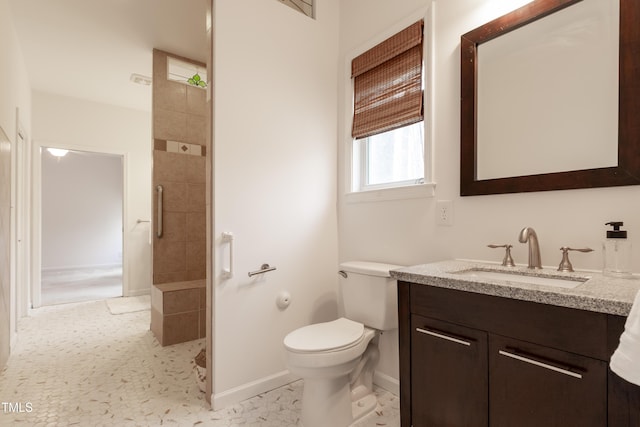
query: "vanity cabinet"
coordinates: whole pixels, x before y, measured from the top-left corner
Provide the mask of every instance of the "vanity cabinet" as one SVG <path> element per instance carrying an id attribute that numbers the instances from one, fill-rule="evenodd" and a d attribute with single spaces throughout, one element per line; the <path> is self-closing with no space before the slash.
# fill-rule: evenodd
<path id="1" fill-rule="evenodd" d="M 487 332 L 460 326 L 420 316 L 413 315 L 411 319 L 411 356 L 413 426 L 432 425 L 487 426 L 487 413 Z M 464 402 L 464 411 L 460 410 L 460 402 Z"/>
<path id="2" fill-rule="evenodd" d="M 402 427 L 481 426 L 504 427 L 520 426 L 637 427 L 639 407 L 632 406 L 638 397 L 637 389 L 623 389 L 618 378 L 608 369 L 608 362 L 624 326 L 624 317 L 513 299 L 400 281 L 398 285 L 399 307 L 401 421 Z"/>
<path id="3" fill-rule="evenodd" d="M 602 427 L 607 425 L 607 392 L 606 388 L 607 368 L 606 362 L 509 338 L 491 335 L 489 347 L 489 370 L 490 374 L 489 397 L 489 417 L 491 426 L 519 426 L 523 427 L 560 426 Z"/>

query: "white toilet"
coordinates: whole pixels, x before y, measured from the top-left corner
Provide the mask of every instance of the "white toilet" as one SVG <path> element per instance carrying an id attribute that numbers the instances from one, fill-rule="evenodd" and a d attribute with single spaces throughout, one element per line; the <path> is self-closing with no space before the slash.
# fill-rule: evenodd
<path id="1" fill-rule="evenodd" d="M 333 321 L 306 326 L 293 331 L 284 338 L 288 370 L 303 378 L 302 421 L 304 427 L 347 427 L 375 409 L 377 401 L 372 389 L 374 371 L 379 358 L 378 339 L 380 332 L 397 328 L 397 282 L 389 276 L 389 270 L 401 267 L 396 265 L 366 262 L 347 262 L 340 265 L 340 287 L 346 316 Z"/>

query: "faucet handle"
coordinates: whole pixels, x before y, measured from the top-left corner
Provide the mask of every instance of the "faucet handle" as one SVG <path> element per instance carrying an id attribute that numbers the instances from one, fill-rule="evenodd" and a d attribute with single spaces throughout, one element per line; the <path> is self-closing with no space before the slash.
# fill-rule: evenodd
<path id="1" fill-rule="evenodd" d="M 568 251 L 575 251 L 587 253 L 594 250 L 590 248 L 579 248 L 561 247 L 560 249 L 563 253 L 561 262 L 557 270 L 567 272 L 573 272 L 574 270 L 570 261 L 569 260 Z"/>
<path id="2" fill-rule="evenodd" d="M 505 255 L 502 262 L 502 266 L 514 267 L 515 265 L 510 252 L 512 245 L 508 244 L 499 245 L 493 244 L 488 244 L 490 245 L 486 245 L 490 248 L 505 248 Z"/>

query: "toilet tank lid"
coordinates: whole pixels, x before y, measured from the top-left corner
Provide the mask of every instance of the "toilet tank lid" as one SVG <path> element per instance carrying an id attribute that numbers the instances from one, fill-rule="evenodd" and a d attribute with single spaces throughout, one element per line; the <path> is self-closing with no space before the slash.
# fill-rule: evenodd
<path id="1" fill-rule="evenodd" d="M 395 269 L 401 268 L 403 266 L 384 263 L 361 261 L 351 261 L 339 264 L 342 271 L 382 277 L 390 277 L 389 271 Z"/>

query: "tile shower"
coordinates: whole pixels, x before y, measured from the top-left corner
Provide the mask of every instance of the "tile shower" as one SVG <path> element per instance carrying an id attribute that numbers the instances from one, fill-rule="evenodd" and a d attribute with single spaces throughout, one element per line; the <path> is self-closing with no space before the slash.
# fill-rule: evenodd
<path id="1" fill-rule="evenodd" d="M 169 62 L 175 61 L 197 69 L 204 69 L 206 65 L 154 49 L 153 62 L 153 190 L 154 197 L 153 238 L 153 285 L 151 295 L 151 330 L 163 346 L 202 338 L 205 334 L 206 222 L 206 145 L 207 113 L 206 92 L 204 88 L 170 79 Z M 158 206 L 160 197 L 162 202 L 161 219 Z M 162 225 L 162 234 L 158 234 L 160 221 Z M 160 196 L 158 185 L 162 188 Z"/>

